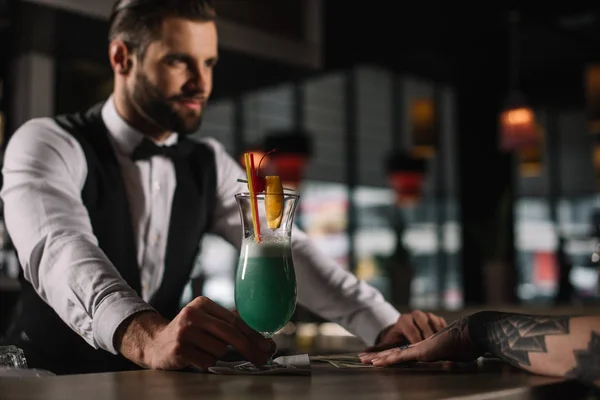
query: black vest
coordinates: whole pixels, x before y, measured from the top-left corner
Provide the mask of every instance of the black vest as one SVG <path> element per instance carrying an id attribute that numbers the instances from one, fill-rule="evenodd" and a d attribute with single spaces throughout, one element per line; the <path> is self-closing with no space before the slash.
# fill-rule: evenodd
<path id="1" fill-rule="evenodd" d="M 119 164 L 109 140 L 106 128 L 101 117 L 101 103 L 84 113 L 57 116 L 54 120 L 80 143 L 86 156 L 88 172 L 84 187 L 81 194 L 83 202 L 89 213 L 93 230 L 101 248 L 130 286 L 141 295 L 140 276 L 129 205 Z M 172 204 L 164 272 L 162 283 L 149 303 L 165 317 L 171 319 L 178 313 L 181 295 L 190 275 L 202 236 L 210 225 L 216 194 L 216 171 L 214 153 L 209 146 L 180 137 L 180 140 L 188 140 L 193 147 L 190 157 L 174 160 L 177 183 Z M 22 278 L 22 293 L 9 341 L 23 348 L 30 367 L 44 368 L 60 374 L 114 371 L 139 368 L 121 356 L 93 348 L 63 322 L 54 311 L 37 294 L 29 283 Z M 24 332 L 29 340 L 23 340 Z"/>

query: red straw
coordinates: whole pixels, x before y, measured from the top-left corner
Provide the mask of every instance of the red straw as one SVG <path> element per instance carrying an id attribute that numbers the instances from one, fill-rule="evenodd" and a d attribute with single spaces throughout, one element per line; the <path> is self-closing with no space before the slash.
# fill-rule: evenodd
<path id="1" fill-rule="evenodd" d="M 257 242 L 261 242 L 260 227 L 260 223 L 257 200 L 257 184 L 256 179 L 252 179 L 252 189 L 253 194 L 252 199 L 252 207 L 254 208 L 256 228 L 254 229 L 256 230 L 255 234 Z M 254 156 L 251 152 L 250 156 L 251 168 L 251 173 L 253 178 L 257 177 L 254 160 Z"/>

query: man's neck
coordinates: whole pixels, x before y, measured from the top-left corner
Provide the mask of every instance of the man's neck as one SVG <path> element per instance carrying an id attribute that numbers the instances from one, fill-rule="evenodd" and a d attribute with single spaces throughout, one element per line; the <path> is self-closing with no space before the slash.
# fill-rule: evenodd
<path id="1" fill-rule="evenodd" d="M 125 95 L 114 93 L 113 97 L 116 110 L 120 117 L 132 127 L 149 138 L 158 143 L 162 143 L 171 136 L 172 132 L 166 131 L 161 127 L 158 126 L 142 116 L 136 109 L 133 104 L 127 100 Z"/>

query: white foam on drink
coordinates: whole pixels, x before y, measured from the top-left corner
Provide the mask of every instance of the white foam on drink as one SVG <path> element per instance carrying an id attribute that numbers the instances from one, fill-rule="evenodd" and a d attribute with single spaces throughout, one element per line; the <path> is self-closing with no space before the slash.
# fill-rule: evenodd
<path id="1" fill-rule="evenodd" d="M 242 244 L 242 252 L 246 254 L 246 257 L 280 257 L 284 254 L 289 254 L 291 251 L 291 247 L 289 239 L 285 238 L 271 237 L 264 237 L 258 244 L 253 237 L 244 240 Z"/>

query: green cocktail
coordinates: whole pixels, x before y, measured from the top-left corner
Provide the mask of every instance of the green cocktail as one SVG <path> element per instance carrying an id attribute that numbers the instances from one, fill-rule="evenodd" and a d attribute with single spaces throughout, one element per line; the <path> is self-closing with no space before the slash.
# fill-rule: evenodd
<path id="1" fill-rule="evenodd" d="M 277 223 L 273 223 L 273 213 L 267 213 L 266 209 L 272 198 L 270 193 L 259 193 L 254 197 L 248 193 L 240 193 L 235 196 L 240 212 L 243 236 L 235 283 L 235 300 L 237 312 L 243 321 L 254 330 L 269 338 L 286 325 L 295 311 L 297 294 L 295 270 L 292 255 L 292 244 L 291 237 L 295 212 L 299 196 L 286 193 L 278 193 L 280 200 L 275 204 L 280 210 Z M 282 367 L 270 360 L 266 366 L 254 367 L 256 370 Z"/>
<path id="2" fill-rule="evenodd" d="M 296 280 L 291 251 L 289 243 L 266 242 L 259 244 L 247 239 L 243 246 L 236 275 L 235 294 L 236 308 L 240 316 L 250 327 L 266 336 L 271 336 L 288 322 L 296 308 Z"/>

